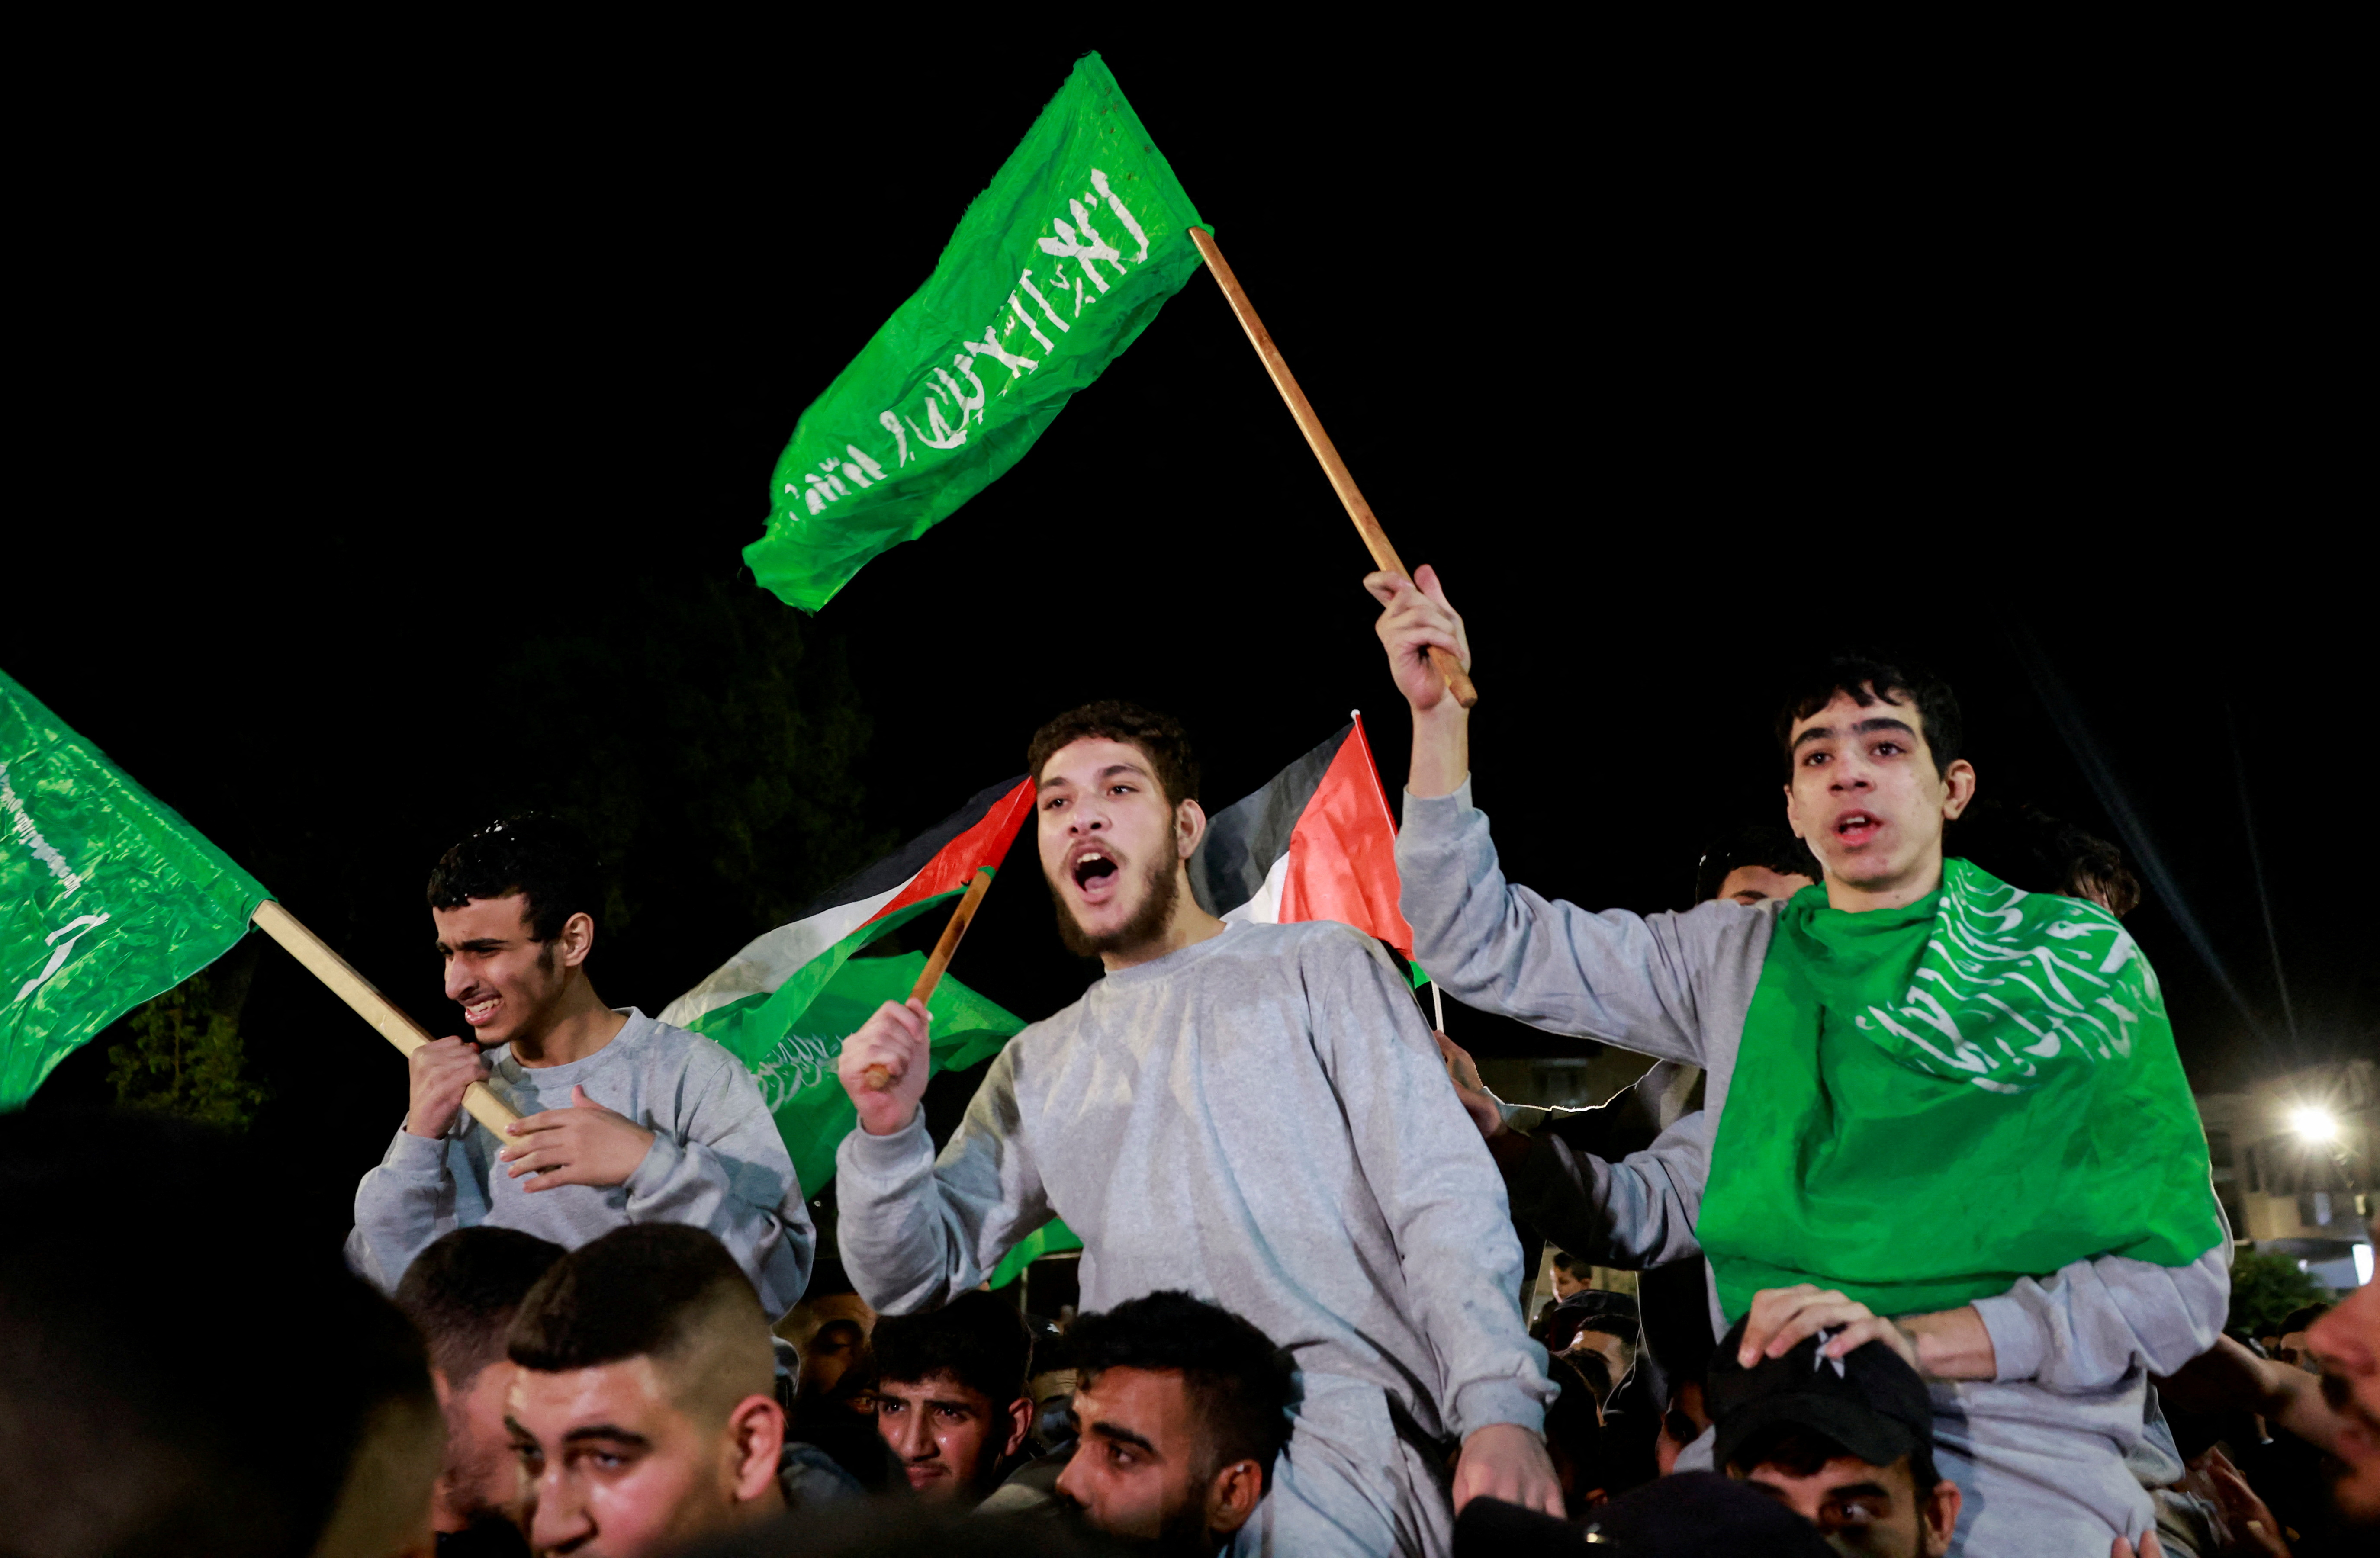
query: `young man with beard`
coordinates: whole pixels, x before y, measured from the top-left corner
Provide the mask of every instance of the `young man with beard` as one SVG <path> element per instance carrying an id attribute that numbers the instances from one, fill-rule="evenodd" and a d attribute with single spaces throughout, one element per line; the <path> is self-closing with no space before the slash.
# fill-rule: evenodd
<path id="1" fill-rule="evenodd" d="M 1414 580 L 1376 573 L 1366 583 L 1386 607 L 1378 628 L 1415 719 L 1414 756 L 1397 857 L 1417 958 L 1454 996 L 1538 1025 L 1704 1067 L 1714 1132 L 1708 1186 L 1695 1222 L 1723 1322 L 1754 1314 L 1741 1362 L 1775 1355 L 1831 1326 L 1830 1358 L 1873 1338 L 1894 1337 L 1933 1380 L 1938 1459 L 1972 1511 L 1958 1541 L 1974 1554 L 2096 1552 L 2150 1528 L 2151 1504 L 2122 1458 L 2142 1435 L 2147 1373 L 2169 1371 L 2214 1343 L 2226 1313 L 2228 1241 L 2211 1191 L 2205 1147 L 2153 974 L 2114 917 L 2092 902 L 2017 890 L 1942 852 L 1942 830 L 1975 792 L 1954 696 L 1940 683 L 1876 661 L 1836 660 L 1795 691 L 1779 719 L 1788 824 L 1818 857 L 1826 880 L 1783 901 L 1707 903 L 1683 914 L 1592 913 L 1507 883 L 1471 791 L 1466 719 L 1426 657 L 1432 646 L 1469 659 L 1463 624 L 1427 567 Z M 1658 722 L 1667 751 L 1689 750 L 1699 708 L 1691 700 L 1621 721 L 1622 742 Z"/>
<path id="2" fill-rule="evenodd" d="M 1074 1405 L 1080 1440 L 1055 1487 L 1094 1528 L 1173 1558 L 1212 1558 L 1246 1526 L 1265 1493 L 1288 1433 L 1293 1382 L 1290 1362 L 1262 1332 L 1236 1314 L 1177 1291 L 1160 1291 L 1079 1319 L 1069 1336 L 1081 1374 Z M 1286 1554 L 1307 1550 L 1277 1544 L 1271 1551 Z"/>
<path id="3" fill-rule="evenodd" d="M 1291 1349 L 1303 1374 L 1293 1439 L 1269 1496 L 1240 1538 L 1244 1550 L 1309 1554 L 1444 1553 L 1451 1527 L 1442 1467 L 1458 1443 L 1453 1504 L 1483 1493 L 1553 1511 L 1560 1494 L 1538 1430 L 1549 1387 L 1517 1307 L 1521 1259 L 1500 1179 L 1457 1100 L 1406 984 L 1367 938 L 1333 922 L 1228 927 L 1196 907 L 1184 869 L 1207 826 L 1186 736 L 1172 719 L 1111 702 L 1061 715 L 1032 740 L 1039 854 L 1069 948 L 1101 960 L 1106 975 L 1076 1003 L 1009 1041 L 938 1161 L 917 1105 L 929 1074 L 925 1009 L 887 1003 L 844 1047 L 838 1065 L 860 1119 L 838 1154 L 843 1259 L 862 1296 L 889 1314 L 936 1307 L 978 1285 L 1017 1240 L 1055 1215 L 1083 1238 L 1082 1303 L 1094 1310 L 1161 1287 L 1209 1295 Z M 894 1081 L 881 1092 L 867 1086 L 868 1067 L 882 1065 Z"/>
<path id="4" fill-rule="evenodd" d="M 586 842 L 554 819 L 531 816 L 501 820 L 454 846 L 432 871 L 428 893 L 448 996 L 461 1006 L 472 1037 L 442 1037 L 410 1056 L 410 1108 L 382 1162 L 359 1183 L 348 1263 L 384 1290 L 393 1290 L 415 1256 L 447 1231 L 482 1225 L 516 1228 L 568 1248 L 632 1223 L 679 1222 L 709 1230 L 735 1255 L 772 1316 L 784 1314 L 801 1296 L 811 1262 L 814 1231 L 785 1147 L 749 1073 L 716 1043 L 601 1001 L 586 970 L 595 942 L 600 885 Z M 462 1110 L 463 1093 L 481 1081 L 523 1117 L 502 1142 Z"/>
<path id="5" fill-rule="evenodd" d="M 428 1349 L 431 1378 L 446 1426 L 444 1459 L 433 1492 L 431 1514 L 440 1558 L 527 1552 L 518 1528 L 526 1512 L 504 1412 L 514 1372 L 505 1356 L 505 1335 L 526 1295 L 565 1252 L 559 1246 L 516 1230 L 484 1226 L 455 1230 L 440 1238 L 413 1262 L 397 1286 L 394 1299 L 419 1331 Z"/>

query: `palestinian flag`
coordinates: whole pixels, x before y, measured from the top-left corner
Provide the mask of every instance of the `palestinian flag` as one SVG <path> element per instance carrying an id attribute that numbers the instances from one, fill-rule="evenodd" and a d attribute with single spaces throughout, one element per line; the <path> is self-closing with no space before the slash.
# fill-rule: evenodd
<path id="1" fill-rule="evenodd" d="M 892 975 L 897 962 L 913 981 L 924 958 L 870 959 L 846 969 L 855 953 L 914 919 L 948 912 L 979 869 L 997 869 L 1032 808 L 1033 785 L 1019 778 L 984 790 L 937 827 L 823 895 L 796 920 L 754 940 L 717 971 L 660 1012 L 660 1020 L 715 1039 L 755 1071 L 791 1149 L 806 1192 L 814 1194 L 832 1172 L 832 1152 L 850 1122 L 834 1129 L 825 1115 L 852 1113 L 832 1070 L 839 1042 L 883 999 L 902 999 L 909 987 Z M 945 975 L 929 1007 L 937 1018 L 934 1046 L 936 1066 L 974 1064 L 1025 1024 Z"/>
<path id="2" fill-rule="evenodd" d="M 1188 868 L 1193 892 L 1201 907 L 1227 921 L 1267 924 L 1333 919 L 1366 932 L 1409 960 L 1414 936 L 1399 908 L 1400 883 L 1394 857 L 1396 827 L 1358 713 L 1340 731 L 1291 765 L 1260 789 L 1216 815 Z"/>

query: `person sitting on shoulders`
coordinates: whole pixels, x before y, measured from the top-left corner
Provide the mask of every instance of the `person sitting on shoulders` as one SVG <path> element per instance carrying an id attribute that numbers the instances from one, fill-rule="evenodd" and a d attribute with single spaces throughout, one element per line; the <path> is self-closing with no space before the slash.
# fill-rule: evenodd
<path id="1" fill-rule="evenodd" d="M 623 1226 L 668 1222 L 705 1228 L 730 1250 L 774 1317 L 800 1298 L 811 1262 L 815 1233 L 786 1149 L 748 1071 L 717 1043 L 602 1002 L 588 976 L 601 892 L 591 851 L 575 831 L 552 818 L 525 815 L 492 824 L 450 849 L 431 875 L 428 895 L 449 998 L 459 1004 L 472 1036 L 440 1038 L 410 1055 L 410 1109 L 382 1161 L 358 1184 L 348 1264 L 386 1291 L 393 1291 L 416 1256 L 449 1230 L 482 1225 L 516 1228 L 570 1249 Z M 522 1117 L 501 1141 L 463 1111 L 465 1090 L 482 1082 Z"/>
<path id="2" fill-rule="evenodd" d="M 1776 724 L 1787 823 L 1817 857 L 1825 880 L 1781 901 L 1706 903 L 1684 913 L 1590 912 L 1508 883 L 1472 792 L 1467 721 L 1427 653 L 1469 656 L 1463 625 L 1427 567 L 1412 579 L 1378 572 L 1366 582 L 1385 606 L 1378 630 L 1414 716 L 1413 759 L 1396 857 L 1417 961 L 1467 1005 L 1703 1069 L 1712 1131 L 1708 1181 L 1691 1232 L 1710 1264 L 1719 1332 L 1764 1290 L 1803 1286 L 1835 1298 L 1797 1313 L 1784 1344 L 1858 1314 L 1906 1339 L 1937 1385 L 1937 1464 L 1961 1487 L 1973 1516 L 1954 1540 L 1973 1553 L 2098 1552 L 2150 1528 L 2152 1503 L 2125 1459 L 2145 1432 L 2147 1382 L 2211 1347 L 2227 1313 L 2230 1241 L 2213 1192 L 2205 1142 L 2153 971 L 2112 912 L 2085 900 L 2022 890 L 1943 851 L 1943 832 L 1976 792 L 1957 698 L 1941 681 L 1875 657 L 1839 657 L 1816 666 L 1784 698 Z M 1698 704 L 1648 714 L 1696 731 Z"/>

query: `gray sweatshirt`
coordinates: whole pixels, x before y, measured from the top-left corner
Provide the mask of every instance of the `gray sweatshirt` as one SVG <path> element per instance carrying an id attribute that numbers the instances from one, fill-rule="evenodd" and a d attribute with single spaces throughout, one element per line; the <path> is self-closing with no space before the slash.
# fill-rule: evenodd
<path id="1" fill-rule="evenodd" d="M 2147 1499 L 2121 1459 L 2141 1437 L 2147 1372 L 2168 1373 L 2215 1343 L 2228 1310 L 2229 1246 L 2226 1239 L 2189 1266 L 2170 1268 L 2115 1256 L 2076 1262 L 1974 1302 L 1997 1353 L 1994 1382 L 1936 1384 L 1938 1442 L 1947 1460 L 1975 1468 L 1961 1540 L 1968 1552 L 2061 1552 L 2069 1540 L 2108 1542 L 2056 1505 L 2075 1503 L 2109 1528 L 2137 1537 L 2149 1522 Z M 1709 901 L 1683 913 L 1590 912 L 1506 882 L 1468 780 L 1452 796 L 1406 797 L 1397 855 L 1416 960 L 1461 1000 L 1543 1028 L 1706 1068 L 1706 1117 L 1714 1129 L 1723 1111 L 1745 1019 L 1780 905 Z M 1669 1245 L 1673 1229 L 1667 1226 L 1615 1240 L 1641 1247 Z M 1647 1215 L 1659 1201 L 1637 1196 Z"/>
<path id="2" fill-rule="evenodd" d="M 524 1069 L 503 1045 L 490 1052 L 491 1089 L 523 1116 L 572 1105 L 572 1087 L 657 1134 L 648 1155 L 624 1183 L 606 1189 L 572 1185 L 529 1193 L 493 1159 L 505 1144 L 463 1112 L 444 1140 L 432 1141 L 398 1129 L 380 1165 L 362 1177 L 346 1254 L 351 1268 L 388 1291 L 421 1250 L 454 1228 L 487 1225 L 519 1229 L 571 1249 L 630 1223 L 674 1222 L 706 1228 L 719 1238 L 750 1277 L 772 1320 L 793 1308 L 807 1285 L 816 1236 L 787 1152 L 749 1072 L 714 1041 L 661 1023 L 630 1008 L 625 1028 L 586 1059 L 560 1066 Z"/>
<path id="3" fill-rule="evenodd" d="M 886 1313 L 929 1310 L 978 1285 L 1016 1241 L 1056 1215 L 1083 1238 L 1082 1306 L 1091 1311 L 1159 1289 L 1180 1288 L 1240 1313 L 1297 1356 L 1309 1402 L 1330 1395 L 1328 1376 L 1377 1387 L 1432 1437 L 1509 1421 L 1537 1431 L 1552 1389 L 1519 1312 L 1520 1255 L 1501 1180 L 1451 1088 L 1429 1033 L 1404 984 L 1362 936 L 1341 924 L 1243 925 L 1151 962 L 1107 974 L 1071 1007 L 1022 1031 L 1000 1054 L 939 1160 L 921 1120 L 889 1137 L 853 1131 L 839 1151 L 842 1256 L 859 1293 Z"/>

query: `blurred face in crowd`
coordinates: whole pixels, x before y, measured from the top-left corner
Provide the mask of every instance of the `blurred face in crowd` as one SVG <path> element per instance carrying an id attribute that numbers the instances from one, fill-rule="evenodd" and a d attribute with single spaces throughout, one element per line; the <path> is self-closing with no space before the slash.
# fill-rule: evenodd
<path id="1" fill-rule="evenodd" d="M 1194 800 L 1170 806 L 1148 757 L 1135 746 L 1102 738 L 1085 738 L 1054 752 L 1036 779 L 1039 860 L 1059 909 L 1061 932 L 1070 950 L 1081 956 L 1127 955 L 1164 936 L 1183 895 L 1182 867 L 1205 830 L 1205 815 Z"/>
<path id="2" fill-rule="evenodd" d="M 1557 1302 L 1588 1287 L 1588 1278 L 1555 1264 L 1551 1269 L 1551 1285 Z"/>
<path id="3" fill-rule="evenodd" d="M 1961 758 L 1942 772 L 1925 743 L 1914 705 L 1876 701 L 1863 708 L 1848 693 L 1839 693 L 1824 709 L 1795 722 L 1789 735 L 1792 778 L 1787 788 L 1788 825 L 1816 854 L 1832 883 L 1852 888 L 1855 894 L 1907 894 L 1902 902 L 1931 890 L 1939 879 L 1943 825 L 1961 813 L 1975 791 L 1975 770 Z"/>
<path id="4" fill-rule="evenodd" d="M 746 1518 L 784 1508 L 774 1477 L 784 1431 L 782 1412 L 771 1396 L 747 1396 L 727 1412 L 690 1410 L 662 1363 L 642 1356 L 586 1369 L 551 1372 L 517 1368 L 508 1396 L 507 1428 L 533 1504 L 529 1532 L 533 1552 L 587 1558 L 635 1558 L 666 1552 Z"/>
<path id="5" fill-rule="evenodd" d="M 2359 1522 L 2380 1522 L 2380 1278 L 2360 1286 L 2309 1328 L 2304 1337 L 2323 1367 L 2322 1395 L 2342 1424 L 2334 1437 L 2333 1453 L 2345 1467 L 2334 1489 L 2342 1512 Z M 2370 1226 L 2375 1246 L 2380 1246 L 2380 1214 Z"/>
<path id="6" fill-rule="evenodd" d="M 1916 1490 L 1908 1456 L 1883 1467 L 1841 1455 L 1804 1477 L 1775 1464 L 1730 1472 L 1815 1524 L 1838 1550 L 1846 1553 L 1888 1555 L 1891 1558 L 1938 1558 L 1947 1552 L 1961 1503 L 1958 1488 L 1946 1479 L 1924 1496 Z"/>
<path id="7" fill-rule="evenodd" d="M 446 1427 L 443 1465 L 434 1492 L 433 1523 L 437 1531 L 461 1531 L 476 1518 L 490 1513 L 517 1516 L 523 1493 L 510 1432 L 504 1419 L 515 1365 L 501 1358 L 474 1372 L 458 1389 L 438 1369 L 431 1370 Z"/>
<path id="8" fill-rule="evenodd" d="M 1032 1421 L 1033 1403 L 1022 1397 L 1002 1405 L 944 1371 L 918 1382 L 879 1381 L 875 1393 L 879 1431 L 888 1449 L 900 1461 L 911 1490 L 928 1501 L 974 1504 L 989 1494 L 992 1476 L 1002 1460 L 1022 1446 Z"/>
<path id="9" fill-rule="evenodd" d="M 1714 897 L 1718 900 L 1751 906 L 1770 899 L 1788 899 L 1804 888 L 1815 885 L 1810 878 L 1795 874 L 1782 874 L 1762 865 L 1740 865 L 1730 872 L 1720 884 Z"/>
<path id="10" fill-rule="evenodd" d="M 1180 1371 L 1118 1368 L 1104 1370 L 1076 1390 L 1074 1406 L 1080 1434 L 1078 1447 L 1056 1486 L 1061 1497 L 1080 1507 L 1087 1523 L 1104 1532 L 1170 1553 L 1207 1554 L 1247 1519 L 1261 1496 L 1261 1473 L 1251 1460 L 1212 1469 L 1212 1456 Z"/>
<path id="11" fill-rule="evenodd" d="M 488 1048 L 550 1027 L 562 1006 L 568 980 L 592 946 L 592 918 L 575 913 L 553 942 L 533 940 L 528 897 L 516 894 L 495 900 L 468 900 L 460 908 L 431 911 L 437 932 L 437 949 L 445 965 L 444 988 L 447 997 L 460 1005 L 473 1042 Z"/>

